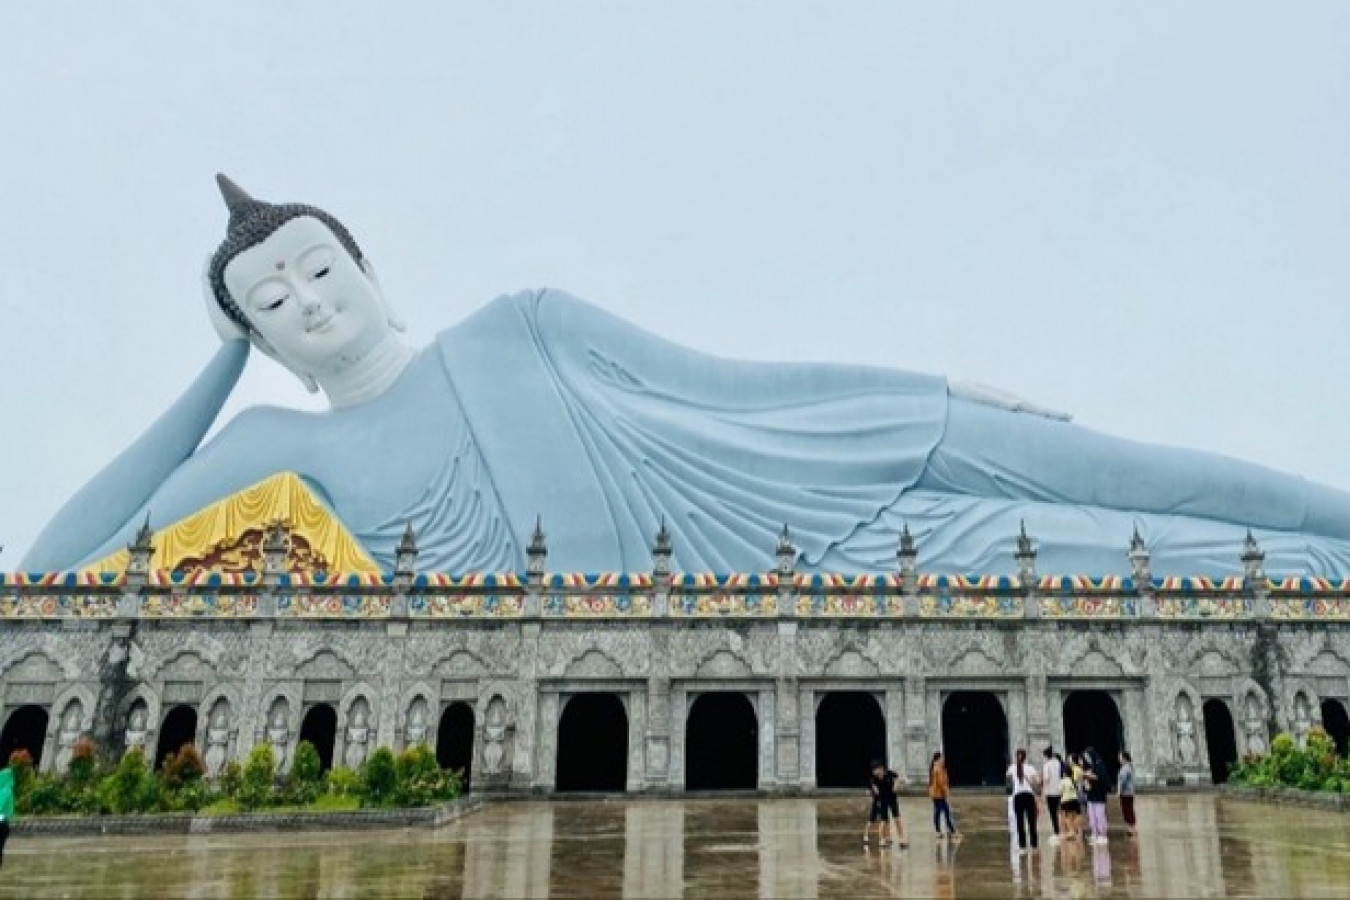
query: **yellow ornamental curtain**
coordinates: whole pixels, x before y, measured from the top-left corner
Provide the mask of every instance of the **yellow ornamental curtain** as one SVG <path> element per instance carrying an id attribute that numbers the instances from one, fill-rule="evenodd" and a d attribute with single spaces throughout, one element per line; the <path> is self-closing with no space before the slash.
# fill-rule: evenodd
<path id="1" fill-rule="evenodd" d="M 284 471 L 219 501 L 155 533 L 152 569 L 192 572 L 201 571 L 233 572 L 262 570 L 262 542 L 270 525 L 279 521 L 289 526 L 291 547 L 286 566 L 290 572 L 380 572 L 380 568 L 340 521 L 322 504 L 296 474 Z M 128 552 L 122 549 L 84 570 L 92 572 L 121 572 L 128 562 Z"/>

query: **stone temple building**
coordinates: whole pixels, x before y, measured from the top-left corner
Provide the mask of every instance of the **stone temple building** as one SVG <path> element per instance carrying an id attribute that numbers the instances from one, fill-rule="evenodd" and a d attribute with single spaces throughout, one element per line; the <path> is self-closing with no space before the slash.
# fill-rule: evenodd
<path id="1" fill-rule="evenodd" d="M 1154 577 L 1141 539 L 1127 550 L 1133 578 L 1038 575 L 1034 539 L 1018 537 L 1015 576 L 925 575 L 909 532 L 900 534 L 894 571 L 859 576 L 803 575 L 787 528 L 763 573 L 672 573 L 669 534 L 654 535 L 650 571 L 596 574 L 550 573 L 543 530 L 534 533 L 526 572 L 453 576 L 418 571 L 415 534 L 406 532 L 392 574 L 339 574 L 306 569 L 305 542 L 280 522 L 247 535 L 256 569 L 239 572 L 155 568 L 152 531 L 143 529 L 119 572 L 4 575 L 0 590 L 0 752 L 27 747 L 43 770 L 61 770 L 80 736 L 89 735 L 113 758 L 135 745 L 158 759 L 193 741 L 213 771 L 267 741 L 287 766 L 299 741 L 314 742 L 326 766 L 358 766 L 374 747 L 428 743 L 444 765 L 465 769 L 473 792 L 671 792 L 730 789 L 794 792 L 859 784 L 874 757 L 922 784 L 931 752 L 943 749 L 956 785 L 997 784 L 1014 748 L 1130 749 L 1144 783 L 1210 783 L 1243 753 L 1262 753 L 1279 730 L 1301 737 L 1320 724 L 1345 748 L 1350 732 L 1350 581 L 1267 578 L 1256 541 L 1235 548 L 1233 577 Z"/>

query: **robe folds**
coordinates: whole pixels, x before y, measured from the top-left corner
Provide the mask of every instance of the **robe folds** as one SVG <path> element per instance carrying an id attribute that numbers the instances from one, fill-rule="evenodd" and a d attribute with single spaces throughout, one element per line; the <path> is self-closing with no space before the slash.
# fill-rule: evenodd
<path id="1" fill-rule="evenodd" d="M 519 571 L 536 521 L 543 522 L 552 572 L 648 571 L 652 541 L 663 519 L 672 536 L 674 567 L 685 572 L 753 572 L 771 569 L 778 533 L 787 524 L 803 571 L 878 572 L 894 569 L 897 534 L 907 525 L 917 541 L 921 571 L 1007 575 L 1022 523 L 1039 545 L 1038 571 L 1066 575 L 1129 574 L 1127 548 L 1135 529 L 1147 540 L 1156 574 L 1222 576 L 1240 572 L 1239 553 L 1248 527 L 1266 552 L 1266 569 L 1276 575 L 1350 576 L 1350 494 L 1220 455 L 1131 442 L 1061 420 L 951 392 L 945 378 L 871 366 L 731 361 L 678 346 L 558 290 L 538 290 L 499 298 L 444 332 L 417 355 L 388 390 L 364 404 L 318 413 L 259 406 L 243 411 L 201 447 L 188 447 L 181 434 L 204 434 L 219 405 L 191 403 L 189 429 L 175 410 L 85 489 L 54 519 L 24 562 L 46 570 L 89 565 L 124 547 L 146 516 L 166 527 L 280 473 L 294 472 L 380 567 L 392 568 L 396 546 L 409 522 L 416 532 L 423 571 Z M 243 365 L 242 355 L 225 347 L 185 397 L 227 395 Z M 107 525 L 84 527 L 81 509 L 119 509 Z M 168 471 L 151 494 L 126 473 Z"/>

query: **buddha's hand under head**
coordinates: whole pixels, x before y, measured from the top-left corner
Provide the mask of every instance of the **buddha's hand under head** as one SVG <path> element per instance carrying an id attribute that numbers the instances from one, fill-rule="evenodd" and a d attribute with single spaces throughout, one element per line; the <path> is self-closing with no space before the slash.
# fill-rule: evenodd
<path id="1" fill-rule="evenodd" d="M 226 342 L 239 340 L 248 341 L 250 336 L 240 325 L 227 316 L 216 299 L 209 280 L 210 255 L 208 256 L 202 275 L 203 298 L 207 312 L 208 318 L 222 342 Z"/>

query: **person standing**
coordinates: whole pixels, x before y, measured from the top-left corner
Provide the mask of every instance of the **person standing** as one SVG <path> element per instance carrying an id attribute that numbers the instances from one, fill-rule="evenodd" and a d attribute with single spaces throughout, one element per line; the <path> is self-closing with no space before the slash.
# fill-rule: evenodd
<path id="1" fill-rule="evenodd" d="M 1126 825 L 1127 836 L 1134 837 L 1136 832 L 1135 795 L 1135 774 L 1130 753 L 1122 750 L 1119 757 L 1121 766 L 1118 775 L 1117 791 L 1120 799 L 1122 817 Z"/>
<path id="2" fill-rule="evenodd" d="M 3 866 L 3 856 L 4 848 L 10 833 L 11 825 L 14 819 L 15 798 L 14 793 L 14 775 L 12 770 L 7 764 L 0 771 L 0 866 Z"/>
<path id="3" fill-rule="evenodd" d="M 1048 746 L 1043 751 L 1044 760 L 1041 777 L 1042 793 L 1052 827 L 1053 834 L 1050 840 L 1052 844 L 1058 843 L 1060 832 L 1059 811 L 1061 800 L 1062 763 L 1055 754 L 1052 747 Z"/>
<path id="4" fill-rule="evenodd" d="M 940 839 L 943 835 L 941 822 L 945 816 L 948 837 L 959 837 L 953 822 L 949 802 L 950 789 L 948 775 L 941 751 L 935 751 L 930 762 L 929 796 L 933 804 L 933 819 L 936 836 Z"/>
<path id="5" fill-rule="evenodd" d="M 892 820 L 897 833 L 897 842 L 901 848 L 907 847 L 902 820 L 900 814 L 896 789 L 896 783 L 899 777 L 897 773 L 890 770 L 880 761 L 873 761 L 869 790 L 871 801 L 868 822 L 865 828 L 863 843 L 867 846 L 873 824 L 877 824 L 880 843 L 883 847 L 890 845 L 890 824 Z"/>
<path id="6" fill-rule="evenodd" d="M 1038 840 L 1036 816 L 1036 783 L 1038 779 L 1034 766 L 1028 765 L 1026 761 L 1026 750 L 1019 748 L 1016 752 L 1016 762 L 1008 768 L 1007 779 L 1011 784 L 1013 805 L 1019 849 L 1023 855 L 1027 852 L 1028 835 L 1032 851 L 1038 849 Z"/>
<path id="7" fill-rule="evenodd" d="M 1106 803 L 1110 785 L 1110 780 L 1104 761 L 1094 748 L 1088 748 L 1085 754 L 1084 777 L 1087 783 L 1087 795 L 1088 817 L 1093 836 L 1092 843 L 1098 845 L 1108 843 L 1108 827 L 1106 817 Z"/>
<path id="8" fill-rule="evenodd" d="M 1059 811 L 1063 818 L 1065 840 L 1073 841 L 1081 836 L 1080 818 L 1083 811 L 1079 787 L 1074 774 L 1079 769 L 1071 764 L 1065 764 L 1061 759 L 1060 804 Z"/>

